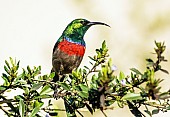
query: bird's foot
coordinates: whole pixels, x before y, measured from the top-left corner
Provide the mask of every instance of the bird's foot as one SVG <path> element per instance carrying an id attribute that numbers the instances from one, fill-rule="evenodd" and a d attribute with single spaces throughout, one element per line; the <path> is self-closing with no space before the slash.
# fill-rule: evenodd
<path id="1" fill-rule="evenodd" d="M 60 97 L 58 95 L 59 91 L 58 90 L 59 86 L 57 85 L 56 85 L 54 90 L 54 94 L 53 95 L 54 99 L 58 99 Z"/>

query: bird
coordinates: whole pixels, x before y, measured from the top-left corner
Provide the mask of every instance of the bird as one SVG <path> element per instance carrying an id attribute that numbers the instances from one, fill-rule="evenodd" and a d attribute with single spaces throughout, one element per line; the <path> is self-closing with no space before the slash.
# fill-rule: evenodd
<path id="1" fill-rule="evenodd" d="M 84 40 L 84 36 L 86 32 L 91 26 L 96 25 L 102 25 L 110 27 L 109 25 L 101 22 L 92 22 L 82 18 L 78 18 L 80 19 L 75 19 L 69 23 L 65 29 L 62 34 L 57 41 L 54 46 L 52 54 L 52 68 L 51 72 L 54 72 L 55 74 L 52 81 L 55 82 L 60 81 L 58 82 L 62 82 L 65 77 L 66 74 L 68 74 L 72 73 L 73 70 L 78 68 L 83 58 L 85 52 L 86 46 L 86 44 Z M 69 114 L 69 113 L 75 117 L 76 117 L 74 105 L 74 98 L 73 100 L 71 96 L 69 99 L 64 98 L 64 102 L 66 110 L 66 113 Z M 54 98 L 58 99 L 57 98 L 59 85 L 56 85 L 54 88 Z"/>
<path id="2" fill-rule="evenodd" d="M 98 25 L 102 25 L 110 27 L 109 25 L 101 22 L 92 22 L 82 18 L 78 18 L 80 19 L 75 19 L 70 23 L 69 23 L 65 29 L 62 34 L 57 41 L 54 46 L 52 56 L 52 68 L 51 72 L 55 72 L 54 81 L 56 81 L 60 80 L 60 78 L 59 76 L 66 74 L 72 73 L 72 70 L 77 69 L 79 66 L 83 58 L 85 52 L 86 46 L 86 44 L 84 40 L 84 36 L 86 32 L 91 26 Z"/>

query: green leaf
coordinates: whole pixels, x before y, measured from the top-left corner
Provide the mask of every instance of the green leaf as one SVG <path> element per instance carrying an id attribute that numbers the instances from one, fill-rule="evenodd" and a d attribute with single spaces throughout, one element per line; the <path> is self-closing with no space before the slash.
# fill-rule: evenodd
<path id="1" fill-rule="evenodd" d="M 74 85 L 73 88 L 74 90 L 81 91 L 80 86 L 76 85 Z"/>
<path id="2" fill-rule="evenodd" d="M 88 92 L 88 88 L 89 90 L 88 86 L 87 86 L 83 84 L 79 84 L 80 88 L 81 86 L 82 91 Z"/>
<path id="3" fill-rule="evenodd" d="M 128 93 L 121 98 L 124 100 L 142 100 L 143 99 L 140 93 Z"/>
<path id="4" fill-rule="evenodd" d="M 106 41 L 104 40 L 102 44 L 102 49 L 105 49 L 106 47 Z"/>
<path id="5" fill-rule="evenodd" d="M 40 92 L 40 95 L 42 95 L 50 93 L 52 90 L 49 85 L 45 85 Z"/>
<path id="6" fill-rule="evenodd" d="M 38 90 L 42 85 L 43 87 L 43 83 L 39 83 L 37 84 L 33 84 L 33 85 L 31 89 L 32 90 Z"/>
<path id="7" fill-rule="evenodd" d="M 151 59 L 149 58 L 145 60 L 148 62 L 154 63 L 155 62 Z"/>
<path id="8" fill-rule="evenodd" d="M 5 60 L 5 64 L 7 65 L 8 69 L 10 69 L 10 66 L 7 60 Z"/>
<path id="9" fill-rule="evenodd" d="M 170 110 L 170 106 L 169 106 L 165 109 Z"/>
<path id="10" fill-rule="evenodd" d="M 158 114 L 159 113 L 159 109 L 155 109 L 153 110 L 152 111 L 152 116 L 154 114 Z"/>
<path id="11" fill-rule="evenodd" d="M 55 72 L 51 72 L 53 73 L 50 73 L 49 77 L 52 78 L 55 76 Z"/>
<path id="12" fill-rule="evenodd" d="M 98 79 L 98 77 L 94 74 L 93 73 L 92 80 L 91 79 L 92 83 L 96 83 L 96 82 Z"/>
<path id="13" fill-rule="evenodd" d="M 144 110 L 147 114 L 151 116 L 152 115 L 150 111 L 148 110 Z"/>
<path id="14" fill-rule="evenodd" d="M 95 59 L 93 57 L 89 56 L 88 56 L 91 60 L 95 61 Z M 91 63 L 92 65 L 94 64 L 92 63 Z"/>
<path id="15" fill-rule="evenodd" d="M 96 49 L 96 52 L 98 55 L 101 54 L 101 49 Z"/>
<path id="16" fill-rule="evenodd" d="M 160 98 L 169 96 L 169 92 L 164 92 L 159 95 Z"/>
<path id="17" fill-rule="evenodd" d="M 127 101 L 128 106 L 132 114 L 136 117 L 142 117 L 142 113 L 138 110 L 138 108 L 129 101 Z"/>
<path id="18" fill-rule="evenodd" d="M 72 75 L 77 78 L 78 76 L 77 72 L 76 71 L 72 71 Z"/>
<path id="19" fill-rule="evenodd" d="M 4 81 L 4 85 L 6 86 L 10 85 L 8 76 L 6 74 L 2 73 L 2 77 Z"/>
<path id="20" fill-rule="evenodd" d="M 169 72 L 168 71 L 164 69 L 160 69 L 161 71 L 167 74 L 169 74 Z"/>
<path id="21" fill-rule="evenodd" d="M 18 95 L 14 97 L 14 99 L 19 100 L 24 100 L 26 98 L 21 95 Z"/>
<path id="22" fill-rule="evenodd" d="M 92 62 L 88 62 L 92 65 L 94 64 Z"/>
<path id="23" fill-rule="evenodd" d="M 118 106 L 121 108 L 125 107 L 124 106 L 124 105 L 123 101 L 119 100 L 121 101 L 117 101 Z"/>
<path id="24" fill-rule="evenodd" d="M 33 117 L 34 116 L 39 112 L 40 108 L 41 107 L 35 107 L 31 113 L 29 117 Z"/>
<path id="25" fill-rule="evenodd" d="M 136 73 L 137 74 L 143 75 L 142 74 L 139 70 L 138 70 L 135 68 L 131 68 L 130 70 Z"/>
<path id="26" fill-rule="evenodd" d="M 44 103 L 44 102 L 36 100 L 35 102 L 34 100 L 34 104 L 33 107 L 42 107 Z"/>
<path id="27" fill-rule="evenodd" d="M 30 91 L 28 87 L 27 87 L 23 88 L 23 89 L 26 95 L 28 95 Z"/>
<path id="28" fill-rule="evenodd" d="M 13 57 L 10 57 L 10 61 L 13 67 L 14 67 L 14 62 L 12 58 Z"/>
<path id="29" fill-rule="evenodd" d="M 11 102 L 7 102 L 9 103 L 6 103 L 7 105 L 11 110 L 12 111 L 16 112 L 16 108 L 18 107 L 14 107 L 14 106 Z M 6 98 L 2 95 L 0 95 L 0 98 L 4 100 L 9 100 Z"/>
<path id="30" fill-rule="evenodd" d="M 153 69 L 152 71 L 151 69 L 150 74 L 150 79 L 151 83 L 154 83 L 155 79 L 154 74 L 155 74 Z"/>
<path id="31" fill-rule="evenodd" d="M 90 112 L 92 114 L 93 114 L 93 110 L 86 102 L 85 104 L 87 108 Z"/>
<path id="32" fill-rule="evenodd" d="M 18 70 L 20 62 L 19 60 L 17 63 L 16 70 Z"/>
<path id="33" fill-rule="evenodd" d="M 119 75 L 119 81 L 123 80 L 125 77 L 124 73 L 122 72 L 120 72 Z"/>
<path id="34" fill-rule="evenodd" d="M 28 65 L 27 68 L 27 69 L 30 74 L 31 74 L 31 69 Z"/>
<path id="35" fill-rule="evenodd" d="M 22 99 L 19 101 L 19 112 L 21 117 L 24 117 L 25 109 L 25 105 Z"/>
<path id="36" fill-rule="evenodd" d="M 43 99 L 52 98 L 52 96 L 51 95 L 43 94 L 44 95 L 36 96 L 32 99 L 36 99 L 34 100 L 39 99 Z"/>
<path id="37" fill-rule="evenodd" d="M 51 111 L 53 112 L 48 112 L 50 116 L 50 117 L 59 117 L 58 114 L 58 112 L 55 112 Z M 48 117 L 49 117 L 49 116 L 45 116 Z"/>
<path id="38" fill-rule="evenodd" d="M 89 70 L 91 69 L 86 66 L 83 67 Z"/>
<path id="39" fill-rule="evenodd" d="M 78 94 L 83 98 L 88 98 L 88 96 L 89 96 L 87 92 L 83 91 L 78 92 Z"/>
<path id="40" fill-rule="evenodd" d="M 62 82 L 60 83 L 59 83 L 61 87 L 64 87 L 62 88 L 68 91 L 70 90 L 70 89 L 69 85 L 63 82 Z"/>
<path id="41" fill-rule="evenodd" d="M 161 46 L 161 42 L 156 42 L 155 40 L 155 44 L 159 49 Z"/>
<path id="42" fill-rule="evenodd" d="M 0 90 L 5 90 L 6 88 L 7 87 L 0 86 Z"/>
<path id="43" fill-rule="evenodd" d="M 4 65 L 4 69 L 10 76 L 10 70 L 5 66 Z"/>

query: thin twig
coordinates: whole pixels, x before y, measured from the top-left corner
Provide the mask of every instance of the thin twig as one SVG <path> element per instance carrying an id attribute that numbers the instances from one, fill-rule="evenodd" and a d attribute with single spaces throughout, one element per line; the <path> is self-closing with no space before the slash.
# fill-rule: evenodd
<path id="1" fill-rule="evenodd" d="M 45 108 L 41 108 L 41 110 L 48 111 L 67 111 L 64 109 L 57 109 Z"/>

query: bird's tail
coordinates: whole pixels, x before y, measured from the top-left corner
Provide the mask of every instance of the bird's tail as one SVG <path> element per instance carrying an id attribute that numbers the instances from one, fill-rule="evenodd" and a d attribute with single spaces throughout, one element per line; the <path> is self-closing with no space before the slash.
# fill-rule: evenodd
<path id="1" fill-rule="evenodd" d="M 69 99 L 64 98 L 64 102 L 66 111 L 67 117 L 77 117 L 75 111 L 76 111 L 75 106 L 75 100 L 70 97 Z"/>

